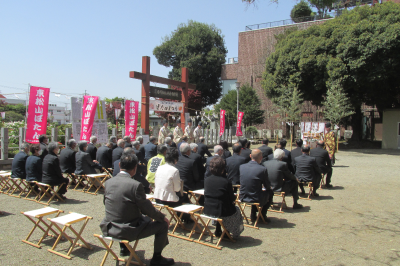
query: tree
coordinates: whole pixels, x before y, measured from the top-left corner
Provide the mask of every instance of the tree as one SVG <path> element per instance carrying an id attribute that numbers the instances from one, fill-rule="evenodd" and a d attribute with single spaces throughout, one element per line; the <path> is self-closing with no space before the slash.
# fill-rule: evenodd
<path id="1" fill-rule="evenodd" d="M 291 11 L 290 16 L 293 21 L 297 23 L 302 22 L 313 20 L 313 18 L 309 16 L 313 15 L 312 14 L 312 11 L 309 5 L 305 0 L 301 0 L 298 4 L 295 5 Z"/>
<path id="2" fill-rule="evenodd" d="M 190 83 L 196 84 L 196 88 L 201 92 L 202 105 L 203 107 L 217 102 L 221 95 L 222 88 L 221 75 L 221 66 L 225 63 L 225 59 L 227 52 L 224 41 L 224 37 L 221 32 L 214 24 L 210 25 L 190 20 L 187 24 L 180 24 L 176 30 L 164 38 L 162 44 L 154 48 L 153 53 L 157 59 L 158 63 L 167 67 L 173 67 L 169 74 L 169 79 L 181 80 L 181 68 L 186 66 L 189 70 L 189 79 Z"/>
<path id="3" fill-rule="evenodd" d="M 325 108 L 324 114 L 324 118 L 331 121 L 334 124 L 339 124 L 340 120 L 353 114 L 354 112 L 346 93 L 345 94 L 341 85 L 334 84 L 327 90 L 326 99 L 322 104 Z"/>
<path id="4" fill-rule="evenodd" d="M 125 99 L 120 97 L 115 97 L 113 98 L 104 98 L 105 104 L 106 102 L 106 107 L 107 121 L 112 122 L 110 123 L 114 124 L 116 123 L 115 114 L 115 109 L 121 109 L 121 111 L 118 122 L 122 120 L 119 120 L 124 118 L 124 108 L 122 108 L 123 103 L 124 105 Z M 110 105 L 111 103 L 112 107 Z"/>
<path id="5" fill-rule="evenodd" d="M 2 120 L 5 122 L 22 121 L 24 121 L 25 117 L 22 115 L 14 111 L 5 111 L 5 119 Z"/>
<path id="6" fill-rule="evenodd" d="M 336 2 L 336 0 L 308 0 L 311 5 L 316 8 L 319 16 L 319 19 L 322 19 L 327 17 L 327 13 L 331 8 L 332 10 L 332 4 Z"/>
<path id="7" fill-rule="evenodd" d="M 261 102 L 255 90 L 249 85 L 245 84 L 240 87 L 239 94 L 239 111 L 244 112 L 242 123 L 246 126 L 261 124 L 264 122 L 264 110 L 261 110 Z M 235 125 L 237 120 L 237 90 L 230 90 L 227 94 L 223 96 L 219 104 L 215 105 L 215 109 L 218 114 L 221 109 L 226 110 L 226 114 L 227 122 L 226 124 Z"/>
<path id="8" fill-rule="evenodd" d="M 344 10 L 341 16 L 327 21 L 322 24 L 313 26 L 305 30 L 292 32 L 278 42 L 275 47 L 275 51 L 266 60 L 266 66 L 262 83 L 268 97 L 272 99 L 279 97 L 282 87 L 287 88 L 289 83 L 299 89 L 304 95 L 304 100 L 312 101 L 314 105 L 321 105 L 327 91 L 328 85 L 337 82 L 349 97 L 351 105 L 355 110 L 352 119 L 353 136 L 356 140 L 361 137 L 361 122 L 362 118 L 361 107 L 362 103 L 372 106 L 376 105 L 381 115 L 384 108 L 390 108 L 394 105 L 399 105 L 396 96 L 400 90 L 400 48 L 400 5 L 390 2 L 378 4 L 373 7 L 366 6 L 358 7 L 350 11 Z"/>

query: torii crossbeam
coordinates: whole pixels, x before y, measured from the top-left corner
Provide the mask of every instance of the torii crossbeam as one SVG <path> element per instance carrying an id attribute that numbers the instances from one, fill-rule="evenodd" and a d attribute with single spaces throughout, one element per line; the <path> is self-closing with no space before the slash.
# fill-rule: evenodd
<path id="1" fill-rule="evenodd" d="M 146 56 L 142 56 L 142 72 L 131 71 L 129 74 L 130 78 L 138 79 L 142 80 L 141 101 L 141 127 L 144 128 L 144 133 L 149 135 L 149 109 L 150 87 L 150 82 L 160 83 L 162 84 L 176 86 L 182 88 L 182 103 L 184 103 L 184 110 L 181 114 L 181 127 L 184 132 L 185 126 L 185 113 L 188 112 L 188 90 L 190 89 L 195 90 L 197 86 L 193 84 L 189 84 L 189 72 L 187 68 L 182 68 L 181 81 L 178 81 L 156 76 L 150 74 L 150 57 Z"/>

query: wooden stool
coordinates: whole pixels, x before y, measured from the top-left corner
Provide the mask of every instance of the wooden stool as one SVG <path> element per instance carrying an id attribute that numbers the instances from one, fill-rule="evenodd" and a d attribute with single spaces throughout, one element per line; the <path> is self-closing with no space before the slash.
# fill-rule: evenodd
<path id="1" fill-rule="evenodd" d="M 195 200 L 195 204 L 197 205 L 201 205 L 199 203 L 199 198 L 200 200 L 201 196 L 204 196 L 204 189 L 198 189 L 200 190 L 190 191 L 189 189 L 189 193 L 193 196 L 191 197 Z"/>
<path id="2" fill-rule="evenodd" d="M 76 179 L 76 184 L 73 190 L 75 190 L 75 192 L 80 184 L 83 187 L 81 191 L 81 192 L 85 192 L 85 188 L 86 189 L 88 185 L 83 182 L 87 181 L 87 179 L 86 175 L 75 175 Z"/>
<path id="3" fill-rule="evenodd" d="M 233 189 L 235 190 L 236 187 L 236 193 L 234 193 L 236 196 L 236 200 L 239 200 L 240 190 L 240 185 L 232 185 Z"/>
<path id="4" fill-rule="evenodd" d="M 203 229 L 198 225 L 197 220 L 194 216 L 194 212 L 201 212 L 203 208 L 202 206 L 190 204 L 186 204 L 174 208 L 168 207 L 166 207 L 168 211 L 171 215 L 171 220 L 169 221 L 172 221 L 172 219 L 176 221 L 174 228 L 171 233 L 167 234 L 181 239 L 192 241 L 191 237 L 195 232 L 196 227 L 199 227 L 201 231 Z M 194 220 L 194 224 L 191 230 L 187 229 L 184 225 L 184 222 L 182 221 L 182 217 L 184 213 L 189 214 L 192 219 Z M 188 237 L 178 236 L 180 235 L 175 235 L 175 231 L 179 225 L 182 229 L 190 231 L 190 233 Z M 181 212 L 181 213 L 178 217 L 177 212 Z"/>
<path id="5" fill-rule="evenodd" d="M 286 209 L 288 208 L 286 203 L 285 196 L 285 192 L 274 192 L 274 196 L 281 197 L 282 197 L 282 200 L 280 204 L 278 204 L 275 206 L 275 204 L 271 204 L 271 208 L 275 208 L 276 207 L 279 208 L 279 211 L 277 210 L 268 209 L 268 211 L 281 213 L 285 213 L 281 210 L 284 208 Z"/>
<path id="6" fill-rule="evenodd" d="M 114 259 L 115 260 L 117 260 L 117 264 L 118 266 L 118 261 L 121 261 L 127 263 L 124 265 L 129 266 L 130 264 L 141 265 L 145 265 L 140 259 L 137 255 L 135 251 L 138 244 L 139 240 L 136 240 L 134 245 L 132 246 L 129 245 L 129 241 L 125 240 L 122 240 L 114 238 L 96 234 L 94 234 L 95 238 L 96 236 L 104 246 L 106 249 L 106 254 L 105 254 L 101 263 L 100 266 L 103 266 L 110 252 Z M 130 255 L 128 259 L 124 259 L 117 256 L 113 250 L 111 249 L 113 245 L 114 241 L 116 241 L 125 245 L 130 252 Z M 105 240 L 110 240 L 110 244 L 106 244 Z M 137 261 L 132 261 L 133 258 L 137 259 L 135 260 Z"/>
<path id="7" fill-rule="evenodd" d="M 303 184 L 304 187 L 305 185 L 308 186 L 309 189 L 308 196 L 307 198 L 299 197 L 299 199 L 308 200 L 313 200 L 310 198 L 312 194 L 313 196 L 314 194 L 312 182 L 301 182 L 298 184 Z"/>
<path id="8" fill-rule="evenodd" d="M 9 178 L 11 175 L 11 173 L 9 172 L 1 171 L 0 176 L 0 193 L 2 193 L 7 194 L 7 193 L 9 190 L 9 186 L 10 186 L 9 182 Z M 4 192 L 5 191 L 7 192 Z"/>
<path id="9" fill-rule="evenodd" d="M 9 184 L 9 189 L 7 190 L 7 194 L 10 196 L 14 197 L 21 198 L 21 196 L 25 191 L 26 188 L 21 178 L 13 178 L 10 176 L 9 178 L 8 176 Z M 20 194 L 17 195 L 12 195 L 16 192 Z"/>
<path id="10" fill-rule="evenodd" d="M 62 173 L 63 176 L 68 178 L 70 179 L 70 183 L 69 181 L 67 188 L 68 189 L 79 181 L 77 181 L 78 178 L 74 175 L 76 174 L 70 173 Z"/>
<path id="11" fill-rule="evenodd" d="M 54 208 L 48 207 L 43 208 L 26 212 L 20 212 L 24 215 L 31 221 L 35 224 L 25 240 L 22 240 L 22 242 L 29 244 L 37 248 L 41 248 L 41 246 L 40 245 L 44 238 L 48 236 L 55 237 L 59 235 L 58 233 L 51 228 L 51 224 L 52 223 L 48 224 L 43 220 L 43 217 L 53 214 L 57 215 L 54 217 L 58 217 L 60 213 L 63 213 L 63 211 Z M 29 239 L 37 227 L 43 231 L 44 233 L 42 237 L 40 239 L 37 244 L 30 242 Z M 49 234 L 49 230 L 50 230 L 55 234 L 53 235 Z M 46 230 L 43 228 L 47 228 Z M 37 221 L 34 220 L 37 219 Z"/>
<path id="12" fill-rule="evenodd" d="M 104 184 L 105 180 L 106 182 L 108 178 L 107 174 L 90 174 L 86 175 L 89 187 L 88 188 L 85 192 L 89 194 L 96 195 L 97 195 L 97 192 L 101 189 L 99 188 L 104 188 L 105 190 Z M 94 193 L 89 192 L 94 186 L 94 188 L 98 187 L 97 188 Z"/>
<path id="13" fill-rule="evenodd" d="M 259 229 L 259 227 L 257 227 L 257 224 L 260 218 L 260 216 L 264 224 L 268 224 L 267 223 L 261 213 L 263 207 L 262 206 L 261 208 L 259 203 L 252 203 L 242 202 L 239 200 L 237 201 L 236 201 L 239 208 L 243 216 L 243 217 L 247 224 L 244 224 L 244 226 L 256 229 Z M 254 206 L 257 208 L 258 212 L 256 220 L 254 223 L 254 225 L 250 225 L 251 219 L 250 219 L 246 216 L 244 210 L 245 212 L 246 207 L 251 207 Z"/>
<path id="14" fill-rule="evenodd" d="M 59 217 L 50 219 L 48 218 L 52 225 L 54 225 L 60 232 L 59 236 L 51 249 L 48 249 L 48 251 L 68 259 L 71 259 L 70 255 L 73 250 L 77 245 L 92 250 L 91 246 L 81 237 L 82 233 L 88 222 L 92 217 L 72 212 L 64 216 Z M 61 237 L 65 237 L 71 244 L 67 254 L 65 254 L 55 251 L 55 249 L 61 239 Z M 78 233 L 72 226 L 72 225 L 81 221 L 85 221 L 84 222 L 81 228 Z M 68 227 L 76 236 L 75 240 L 72 240 L 65 232 Z M 83 243 L 83 245 L 76 242 L 80 239 Z M 59 227 L 63 225 L 63 228 Z"/>
<path id="15" fill-rule="evenodd" d="M 323 189 L 323 186 L 325 186 L 325 178 L 326 174 L 321 174 L 322 178 L 321 179 L 320 185 L 320 189 Z"/>
<path id="16" fill-rule="evenodd" d="M 40 188 L 36 185 L 36 181 L 26 181 L 26 180 L 24 181 L 27 189 L 28 189 L 28 193 L 26 195 L 23 199 L 24 199 L 32 201 L 36 201 L 39 195 L 39 194 L 35 189 L 36 186 L 38 189 Z M 32 192 L 35 194 L 33 199 L 30 199 L 29 197 Z"/>
<path id="17" fill-rule="evenodd" d="M 35 182 L 36 184 L 39 188 L 41 190 L 42 196 L 40 196 L 40 193 L 38 194 L 37 199 L 36 201 L 41 204 L 48 205 L 50 204 L 51 200 L 53 200 L 54 197 L 56 197 L 63 202 L 65 201 L 61 198 L 61 197 L 58 192 L 65 184 L 63 183 L 59 185 L 57 185 L 57 190 L 53 189 L 53 188 L 51 185 L 39 182 Z M 45 203 L 41 202 L 41 200 L 46 196 L 50 197 L 50 199 Z M 50 194 L 51 192 L 52 194 L 52 195 Z"/>

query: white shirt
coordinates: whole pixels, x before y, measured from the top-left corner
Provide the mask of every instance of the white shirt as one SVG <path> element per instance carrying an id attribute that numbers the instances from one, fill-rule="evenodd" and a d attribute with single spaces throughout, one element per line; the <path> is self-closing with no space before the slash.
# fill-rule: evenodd
<path id="1" fill-rule="evenodd" d="M 155 174 L 155 183 L 154 198 L 164 201 L 168 201 L 175 202 L 179 201 L 179 198 L 176 192 L 179 192 L 181 188 L 181 181 L 180 177 L 179 170 L 170 164 L 165 164 L 160 166 L 159 166 Z"/>

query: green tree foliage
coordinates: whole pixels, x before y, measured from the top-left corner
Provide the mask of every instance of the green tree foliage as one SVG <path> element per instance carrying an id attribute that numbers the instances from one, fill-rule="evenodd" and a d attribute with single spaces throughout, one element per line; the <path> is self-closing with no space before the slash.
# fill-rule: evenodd
<path id="1" fill-rule="evenodd" d="M 320 19 L 328 17 L 327 16 L 327 12 L 331 9 L 332 9 L 332 4 L 336 2 L 336 0 L 308 0 L 311 5 L 316 8 Z"/>
<path id="2" fill-rule="evenodd" d="M 261 110 L 261 102 L 255 90 L 247 84 L 240 87 L 239 94 L 239 111 L 244 112 L 244 116 L 242 122 L 246 126 L 261 124 L 264 122 L 264 110 Z M 215 105 L 215 109 L 218 114 L 221 109 L 226 110 L 226 115 L 227 119 L 226 124 L 235 125 L 237 120 L 237 90 L 230 90 L 227 94 L 223 96 L 219 104 Z"/>
<path id="3" fill-rule="evenodd" d="M 104 98 L 105 104 L 106 102 L 106 107 L 107 121 L 113 123 L 111 124 L 115 124 L 116 123 L 115 116 L 115 109 L 121 109 L 121 113 L 119 118 L 119 122 L 124 121 L 124 108 L 122 108 L 122 105 L 124 105 L 125 99 L 120 97 L 115 97 L 113 98 Z M 112 107 L 109 105 L 112 104 Z"/>
<path id="4" fill-rule="evenodd" d="M 14 111 L 5 111 L 5 119 L 2 120 L 5 122 L 21 121 L 25 119 L 25 116 L 18 113 Z"/>
<path id="5" fill-rule="evenodd" d="M 224 41 L 224 37 L 219 29 L 214 25 L 210 25 L 189 20 L 188 24 L 180 24 L 176 30 L 171 33 L 171 35 L 165 37 L 162 44 L 154 48 L 153 53 L 157 59 L 158 63 L 167 67 L 174 67 L 169 73 L 169 79 L 181 80 L 181 68 L 186 66 L 189 70 L 189 82 L 196 85 L 197 90 L 201 91 L 201 98 L 203 107 L 217 102 L 221 95 L 222 88 L 221 75 L 221 65 L 225 63 L 225 59 L 227 52 Z"/>
<path id="6" fill-rule="evenodd" d="M 380 111 L 397 103 L 395 96 L 399 92 L 400 78 L 398 74 L 400 70 L 400 5 L 390 2 L 382 4 L 378 4 L 373 7 L 366 6 L 358 7 L 350 11 L 344 11 L 342 16 L 327 21 L 323 24 L 314 26 L 305 30 L 292 32 L 276 44 L 275 51 L 266 59 L 266 67 L 263 77 L 263 85 L 268 97 L 275 101 L 280 96 L 282 87 L 288 88 L 288 84 L 295 86 L 304 94 L 304 100 L 308 100 L 320 106 L 327 92 L 328 84 L 337 83 L 350 98 L 350 102 L 357 112 L 353 115 L 352 124 L 355 137 L 361 133 L 361 104 L 376 105 Z"/>
<path id="7" fill-rule="evenodd" d="M 334 84 L 328 88 L 325 101 L 322 103 L 325 108 L 324 114 L 324 118 L 330 121 L 334 124 L 339 124 L 340 120 L 353 114 L 354 114 L 353 108 L 350 103 L 349 99 L 341 86 L 336 84 Z"/>
<path id="8" fill-rule="evenodd" d="M 291 11 L 290 16 L 293 21 L 297 23 L 302 22 L 309 21 L 313 19 L 314 18 L 310 17 L 312 15 L 312 11 L 310 7 L 309 3 L 304 0 L 302 0 L 297 4 L 295 5 Z"/>

